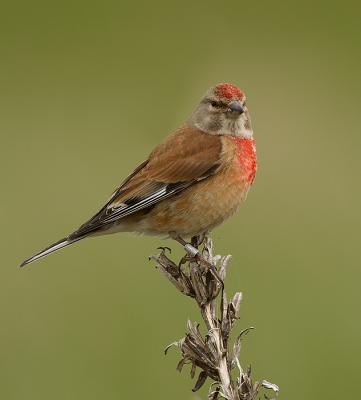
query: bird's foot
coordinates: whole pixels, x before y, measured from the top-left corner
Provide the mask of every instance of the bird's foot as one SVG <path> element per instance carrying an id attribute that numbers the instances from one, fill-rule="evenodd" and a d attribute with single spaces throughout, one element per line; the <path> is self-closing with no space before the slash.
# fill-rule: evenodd
<path id="1" fill-rule="evenodd" d="M 179 270 L 181 266 L 187 262 L 200 262 L 201 264 L 206 265 L 211 273 L 219 282 L 222 286 L 222 292 L 224 289 L 224 283 L 219 274 L 215 266 L 204 258 L 198 250 L 199 244 L 203 242 L 205 236 L 199 237 L 201 236 L 193 236 L 190 243 L 185 242 L 182 238 L 178 236 L 175 240 L 182 244 L 184 248 L 188 255 L 182 258 L 179 264 Z"/>
<path id="2" fill-rule="evenodd" d="M 170 254 L 171 252 L 171 248 L 170 248 L 166 246 L 162 247 L 164 246 L 161 246 L 156 249 L 161 250 L 162 250 L 163 253 L 165 253 L 165 250 L 168 250 Z"/>

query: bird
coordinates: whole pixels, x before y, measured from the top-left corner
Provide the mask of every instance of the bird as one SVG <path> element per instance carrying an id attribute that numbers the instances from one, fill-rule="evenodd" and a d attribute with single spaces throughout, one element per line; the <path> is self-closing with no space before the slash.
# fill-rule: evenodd
<path id="1" fill-rule="evenodd" d="M 176 240 L 185 246 L 189 245 L 184 239 L 208 234 L 236 212 L 246 197 L 255 177 L 257 169 L 256 146 L 253 136 L 253 131 L 244 93 L 235 84 L 221 83 L 210 88 L 200 100 L 195 110 L 188 120 L 156 146 L 146 159 L 129 175 L 112 194 L 104 206 L 92 217 L 72 233 L 22 262 L 21 267 L 63 248 L 86 238 L 121 232 L 129 232 L 139 235 L 159 236 Z"/>

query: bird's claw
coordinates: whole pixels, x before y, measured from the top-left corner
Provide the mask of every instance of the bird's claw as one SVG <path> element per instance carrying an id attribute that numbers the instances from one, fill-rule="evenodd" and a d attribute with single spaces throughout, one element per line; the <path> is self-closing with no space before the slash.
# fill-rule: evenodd
<path id="1" fill-rule="evenodd" d="M 170 248 L 166 246 L 163 247 L 161 246 L 156 249 L 161 250 L 162 250 L 162 254 L 163 252 L 164 254 L 167 249 L 171 254 L 171 248 Z"/>

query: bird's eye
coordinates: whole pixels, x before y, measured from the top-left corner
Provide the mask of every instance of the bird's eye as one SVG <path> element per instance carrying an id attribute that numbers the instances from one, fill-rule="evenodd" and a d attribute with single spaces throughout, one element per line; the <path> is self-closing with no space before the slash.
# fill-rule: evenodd
<path id="1" fill-rule="evenodd" d="M 216 101 L 212 101 L 211 104 L 212 107 L 217 107 L 218 105 Z"/>

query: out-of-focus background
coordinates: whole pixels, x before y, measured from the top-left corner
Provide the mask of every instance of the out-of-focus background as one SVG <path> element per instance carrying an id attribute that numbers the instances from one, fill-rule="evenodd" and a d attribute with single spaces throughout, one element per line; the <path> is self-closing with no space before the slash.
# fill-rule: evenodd
<path id="1" fill-rule="evenodd" d="M 176 260 L 184 254 L 179 245 L 159 239 L 122 234 L 83 241 L 20 270 L 19 262 L 74 230 L 97 211 L 125 176 L 144 159 L 156 144 L 187 119 L 206 89 L 219 82 L 231 82 L 245 91 L 258 147 L 259 168 L 255 183 L 239 213 L 211 234 L 218 254 L 233 254 L 225 286 L 228 297 L 241 290 L 244 297 L 236 332 L 253 325 L 257 328 L 245 337 L 240 359 L 242 365 L 252 364 L 253 377 L 277 383 L 281 390 L 279 398 L 336 399 L 358 397 L 361 347 L 360 143 L 360 77 L 361 5 L 357 2 L 323 1 L 288 2 L 204 1 L 70 1 L 52 2 L 35 0 L 2 2 L 0 13 L 0 156 L 1 178 L 0 363 L 0 399 L 14 399 L 200 399 L 205 399 L 210 381 L 194 395 L 187 365 L 180 375 L 175 368 L 181 356 L 175 347 L 164 357 L 163 348 L 184 335 L 187 320 L 202 322 L 192 300 L 179 294 L 146 259 L 162 245 L 171 246 Z"/>

